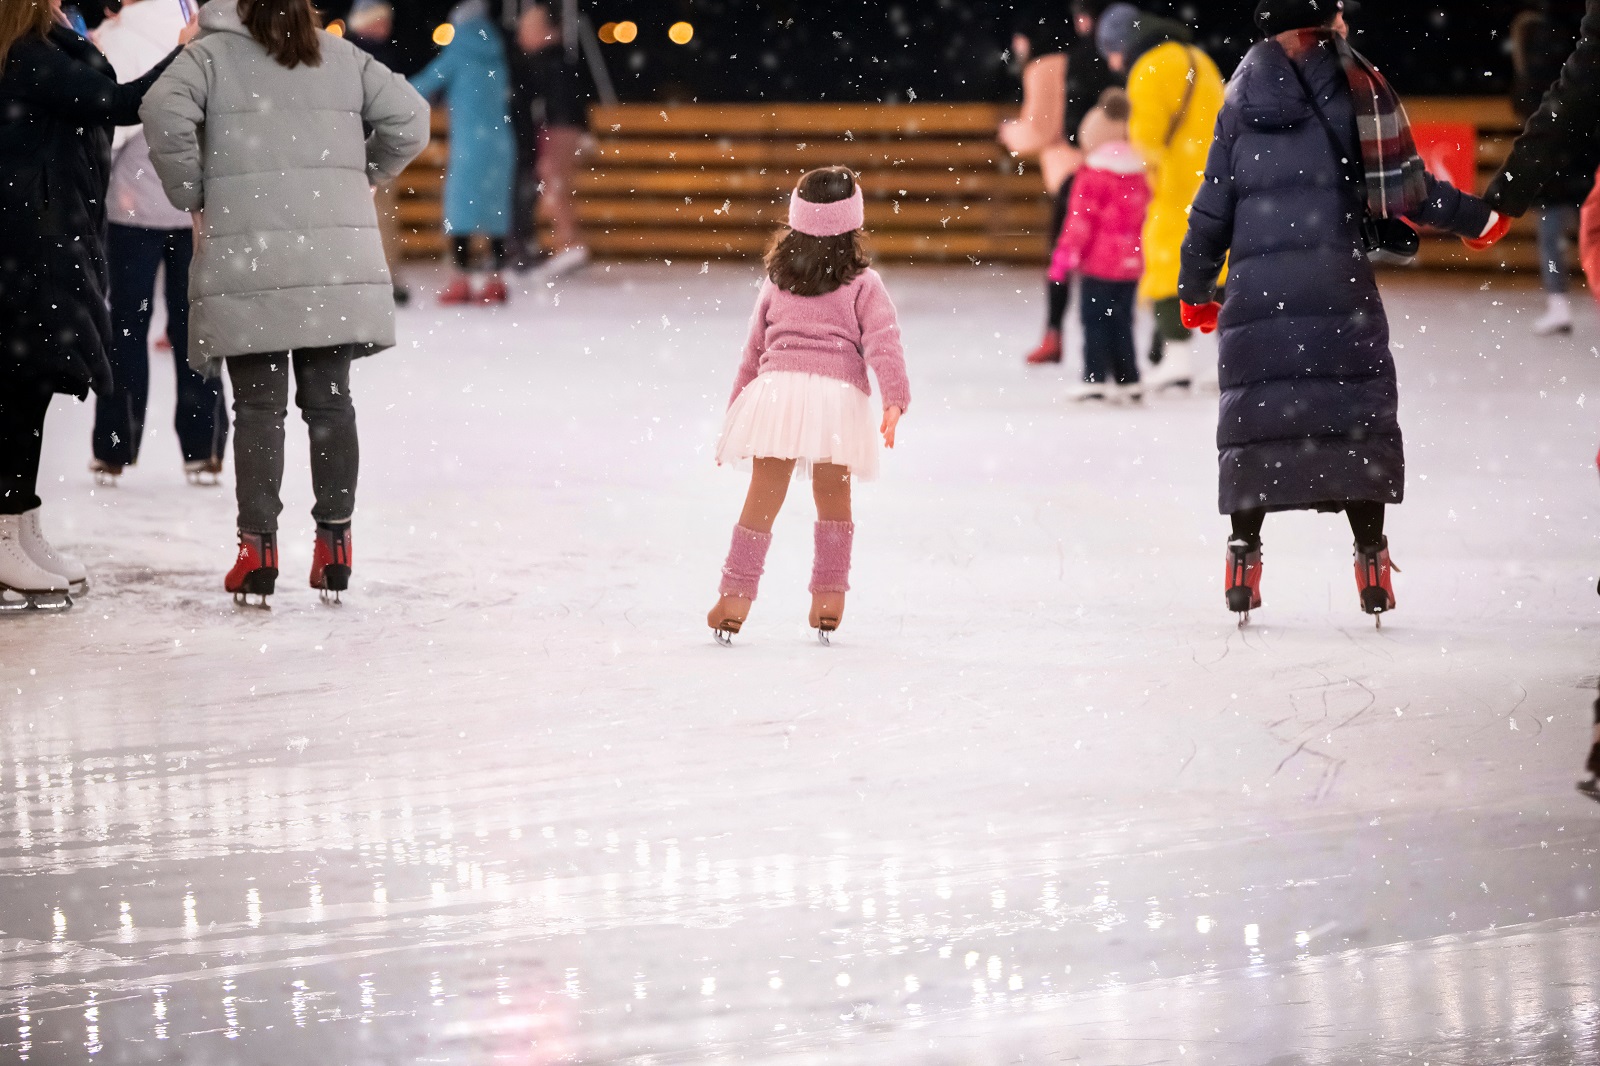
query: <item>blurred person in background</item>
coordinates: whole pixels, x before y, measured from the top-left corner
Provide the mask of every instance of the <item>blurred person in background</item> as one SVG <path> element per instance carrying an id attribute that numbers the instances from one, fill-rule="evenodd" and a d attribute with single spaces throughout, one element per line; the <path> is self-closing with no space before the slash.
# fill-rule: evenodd
<path id="1" fill-rule="evenodd" d="M 450 115 L 449 154 L 444 201 L 444 227 L 451 240 L 452 276 L 439 298 L 442 304 L 504 304 L 509 297 L 503 274 L 508 262 L 507 239 L 511 232 L 516 146 L 509 118 L 511 81 L 504 42 L 483 0 L 461 0 L 448 16 L 455 35 L 441 53 L 411 80 L 424 97 L 444 96 Z M 485 237 L 490 244 L 491 270 L 475 292 L 472 277 L 472 237 Z"/>
<path id="2" fill-rule="evenodd" d="M 1531 327 L 1538 336 L 1572 332 L 1572 316 L 1568 294 L 1570 279 L 1569 241 L 1577 234 L 1580 206 L 1593 184 L 1595 162 L 1589 145 L 1564 145 L 1551 178 L 1533 200 L 1538 212 L 1537 227 L 1540 270 L 1547 301 L 1546 313 Z M 1576 32 L 1555 15 L 1548 0 L 1523 10 L 1511 24 L 1510 41 L 1514 72 L 1510 102 L 1519 120 L 1526 122 L 1537 112 L 1543 96 L 1560 76 L 1562 65 L 1576 46 Z"/>
<path id="3" fill-rule="evenodd" d="M 385 0 L 355 0 L 346 19 L 346 39 L 392 70 L 396 68 L 398 55 L 393 45 L 394 17 L 392 5 Z M 394 282 L 394 298 L 397 306 L 409 303 L 410 292 L 401 282 L 396 270 L 403 256 L 403 246 L 400 236 L 399 199 L 397 182 L 391 181 L 378 188 L 374 199 L 386 256 Z"/>
<path id="4" fill-rule="evenodd" d="M 173 204 L 196 213 L 198 246 L 191 280 L 190 365 L 214 377 L 226 358 L 235 411 L 235 474 L 240 549 L 223 585 L 239 600 L 274 593 L 290 376 L 295 382 L 294 400 L 309 430 L 315 529 L 310 586 L 332 596 L 349 586 L 359 455 L 356 419 L 350 388 L 352 360 L 393 346 L 396 337 L 393 286 L 378 230 L 373 191 L 395 178 L 429 142 L 427 102 L 402 78 L 349 42 L 320 29 L 310 0 L 213 0 L 200 10 L 201 33 L 150 91 L 141 111 L 154 165 Z"/>
<path id="5" fill-rule="evenodd" d="M 179 53 L 174 47 L 140 78 L 119 85 L 111 65 L 92 44 L 66 24 L 58 3 L 48 0 L 5 0 L 0 5 L 0 437 L 0 605 L 70 607 L 70 591 L 87 586 L 84 564 L 53 549 L 43 537 L 37 482 L 46 415 L 54 393 L 110 395 L 112 376 L 107 350 L 112 332 L 107 302 L 106 207 L 114 126 L 137 124 L 141 99 Z M 191 25 L 180 30 L 180 43 L 194 34 Z"/>
<path id="6" fill-rule="evenodd" d="M 157 277 L 164 271 L 162 291 L 167 317 L 166 332 L 176 375 L 175 427 L 186 475 L 193 484 L 214 484 L 222 471 L 228 431 L 228 419 L 220 379 L 206 379 L 188 365 L 189 270 L 193 254 L 193 225 L 190 213 L 172 206 L 151 163 L 148 143 L 140 126 L 122 126 L 115 131 L 108 201 L 109 224 L 107 252 L 110 274 L 112 392 L 97 397 L 90 468 L 100 480 L 113 480 L 138 460 L 145 428 L 150 376 L 150 330 Z M 107 19 L 93 32 L 93 39 L 124 83 L 141 77 L 164 59 L 178 43 L 187 21 L 180 0 L 127 0 L 116 16 Z"/>
<path id="7" fill-rule="evenodd" d="M 1145 158 L 1153 198 L 1143 234 L 1145 270 L 1138 295 L 1155 309 L 1156 330 L 1148 360 L 1160 369 L 1153 386 L 1186 386 L 1195 375 L 1210 380 L 1210 372 L 1197 372 L 1190 352 L 1167 358 L 1167 343 L 1191 341 L 1193 333 L 1182 322 L 1178 288 L 1180 251 L 1188 225 L 1188 211 L 1199 188 L 1224 95 L 1224 82 L 1213 60 L 1192 43 L 1192 32 L 1181 22 L 1150 15 L 1125 2 L 1109 7 L 1097 25 L 1097 42 L 1113 72 L 1125 73 L 1132 110 L 1130 140 Z"/>
<path id="8" fill-rule="evenodd" d="M 515 47 L 512 52 L 512 113 L 518 148 L 515 217 L 516 254 L 524 266 L 536 267 L 542 276 L 550 278 L 581 269 L 590 260 L 580 227 L 575 189 L 578 162 L 589 141 L 587 105 L 591 97 L 588 76 L 576 49 L 569 48 L 547 2 L 532 0 L 522 5 L 515 26 Z M 553 248 L 547 252 L 539 247 L 537 220 L 541 203 L 553 227 Z"/>
<path id="9" fill-rule="evenodd" d="M 1083 161 L 1076 139 L 1084 118 L 1106 89 L 1123 84 L 1121 76 L 1112 72 L 1095 43 L 1096 22 L 1111 0 L 1073 0 L 1069 13 L 1066 0 L 1049 0 L 1049 7 L 1024 18 L 1013 41 L 1013 50 L 1021 63 L 1024 99 L 1019 117 L 1001 124 L 998 140 L 1015 155 L 1038 159 L 1046 187 L 1054 200 L 1048 240 L 1053 248 L 1067 215 L 1074 175 Z M 1047 280 L 1047 319 L 1045 337 L 1025 358 L 1029 365 L 1060 363 L 1063 357 L 1062 328 L 1070 301 L 1070 283 Z"/>

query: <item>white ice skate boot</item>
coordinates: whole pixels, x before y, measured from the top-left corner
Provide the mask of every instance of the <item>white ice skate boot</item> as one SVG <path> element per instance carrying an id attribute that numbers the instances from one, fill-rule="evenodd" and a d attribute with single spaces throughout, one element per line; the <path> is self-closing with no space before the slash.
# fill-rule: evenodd
<path id="1" fill-rule="evenodd" d="M 41 514 L 42 508 L 36 508 L 21 515 L 20 537 L 22 548 L 29 558 L 43 570 L 67 578 L 72 594 L 81 594 L 87 591 L 88 579 L 85 566 L 78 559 L 54 549 L 45 538 L 42 531 Z"/>
<path id="2" fill-rule="evenodd" d="M 585 247 L 579 246 L 558 252 L 548 257 L 536 268 L 538 277 L 542 280 L 551 280 L 574 273 L 588 265 L 590 258 L 589 250 Z"/>
<path id="3" fill-rule="evenodd" d="M 1158 393 L 1172 389 L 1190 389 L 1193 383 L 1192 352 L 1193 342 L 1168 342 L 1164 345 L 1164 355 L 1160 364 L 1150 367 L 1143 377 L 1148 391 Z"/>
<path id="4" fill-rule="evenodd" d="M 1082 403 L 1104 401 L 1108 398 L 1108 387 L 1105 383 L 1083 382 L 1068 387 L 1064 395 L 1065 400 L 1072 403 Z M 1113 385 L 1109 387 L 1113 389 L 1117 387 Z"/>
<path id="5" fill-rule="evenodd" d="M 1549 336 L 1559 334 L 1570 334 L 1573 330 L 1573 323 L 1570 302 L 1565 294 L 1549 294 L 1547 304 L 1547 309 L 1544 315 L 1533 324 L 1533 332 L 1539 336 Z"/>
<path id="6" fill-rule="evenodd" d="M 23 515 L 0 515 L 0 610 L 66 609 L 72 605 L 69 581 L 63 576 L 46 570 L 37 564 L 24 549 L 22 539 Z"/>

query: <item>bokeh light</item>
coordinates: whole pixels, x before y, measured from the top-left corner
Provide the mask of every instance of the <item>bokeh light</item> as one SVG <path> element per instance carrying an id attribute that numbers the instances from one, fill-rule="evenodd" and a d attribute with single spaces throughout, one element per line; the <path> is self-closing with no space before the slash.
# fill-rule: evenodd
<path id="1" fill-rule="evenodd" d="M 688 44 L 694 36 L 694 27 L 689 22 L 680 21 L 675 23 L 669 28 L 668 37 L 674 43 L 680 45 Z"/>
<path id="2" fill-rule="evenodd" d="M 338 37 L 344 37 L 346 32 L 346 27 L 344 21 L 335 19 L 325 27 L 326 31 L 331 34 Z"/>
<path id="3" fill-rule="evenodd" d="M 433 42 L 438 46 L 443 47 L 448 45 L 452 42 L 455 35 L 454 27 L 448 23 L 442 23 L 435 28 L 432 35 Z"/>
<path id="4" fill-rule="evenodd" d="M 631 21 L 622 21 L 617 24 L 614 31 L 617 43 L 630 44 L 638 37 L 638 25 Z"/>
<path id="5" fill-rule="evenodd" d="M 616 34 L 616 22 L 607 22 L 600 27 L 597 34 L 601 42 L 605 44 L 613 44 L 617 43 Z"/>

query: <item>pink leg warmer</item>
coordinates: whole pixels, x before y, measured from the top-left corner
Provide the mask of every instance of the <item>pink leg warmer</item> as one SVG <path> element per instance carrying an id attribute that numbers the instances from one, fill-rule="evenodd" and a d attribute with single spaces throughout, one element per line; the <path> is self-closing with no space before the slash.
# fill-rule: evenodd
<path id="1" fill-rule="evenodd" d="M 773 534 L 759 532 L 736 524 L 730 549 L 723 568 L 720 594 L 752 600 L 756 599 L 760 579 L 764 571 L 764 564 Z"/>
<path id="2" fill-rule="evenodd" d="M 810 589 L 812 593 L 840 593 L 849 591 L 848 579 L 851 562 L 854 526 L 853 522 L 819 521 L 815 523 L 815 549 L 813 573 Z"/>

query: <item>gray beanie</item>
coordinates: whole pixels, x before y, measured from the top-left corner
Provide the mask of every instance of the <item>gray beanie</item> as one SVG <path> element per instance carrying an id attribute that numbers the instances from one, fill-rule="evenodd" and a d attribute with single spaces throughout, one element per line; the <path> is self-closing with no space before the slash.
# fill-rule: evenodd
<path id="1" fill-rule="evenodd" d="M 1122 2 L 1115 4 L 1105 11 L 1097 23 L 1095 34 L 1097 46 L 1102 55 L 1126 54 L 1132 46 L 1141 12 L 1131 3 Z"/>

